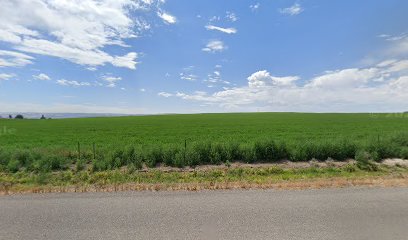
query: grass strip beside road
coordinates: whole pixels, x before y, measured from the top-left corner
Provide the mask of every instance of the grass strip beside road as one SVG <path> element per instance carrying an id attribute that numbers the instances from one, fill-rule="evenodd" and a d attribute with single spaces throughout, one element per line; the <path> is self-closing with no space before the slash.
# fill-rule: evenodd
<path id="1" fill-rule="evenodd" d="M 100 172 L 82 171 L 76 172 L 72 170 L 40 173 L 28 173 L 24 172 L 10 173 L 0 173 L 0 195 L 19 193 L 71 192 L 81 192 L 141 190 L 185 190 L 224 189 L 268 188 L 283 189 L 299 189 L 329 187 L 338 187 L 362 185 L 383 186 L 408 186 L 408 168 L 403 166 L 387 166 L 379 163 L 375 169 L 363 168 L 354 162 L 340 167 L 323 167 L 293 168 L 285 169 L 277 166 L 254 168 L 248 166 L 244 167 L 217 169 L 196 170 L 192 171 L 173 171 L 169 172 L 158 169 L 154 169 L 146 171 L 131 171 L 125 168 Z"/>

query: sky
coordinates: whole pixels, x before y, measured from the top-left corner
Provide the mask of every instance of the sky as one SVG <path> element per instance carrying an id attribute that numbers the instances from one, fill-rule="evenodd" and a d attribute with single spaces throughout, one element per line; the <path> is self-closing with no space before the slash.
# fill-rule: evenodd
<path id="1" fill-rule="evenodd" d="M 151 114 L 174 113 L 232 112 L 393 112 L 408 111 L 408 0 L 332 0 L 238 0 L 58 0 L 0 0 L 0 112 L 38 112 Z"/>

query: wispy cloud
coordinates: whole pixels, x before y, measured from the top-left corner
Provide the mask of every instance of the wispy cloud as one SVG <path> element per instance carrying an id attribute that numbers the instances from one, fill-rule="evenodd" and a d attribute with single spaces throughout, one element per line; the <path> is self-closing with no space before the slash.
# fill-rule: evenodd
<path id="1" fill-rule="evenodd" d="M 51 80 L 51 78 L 47 75 L 43 73 L 41 73 L 37 75 L 33 75 L 32 77 L 37 80 L 45 80 L 43 81 Z"/>
<path id="2" fill-rule="evenodd" d="M 0 73 L 0 81 L 3 80 L 8 80 L 15 77 L 15 75 L 13 74 Z"/>
<path id="3" fill-rule="evenodd" d="M 19 52 L 13 51 L 0 50 L 0 67 L 21 67 L 30 64 L 32 64 L 32 61 L 34 58 L 25 54 Z"/>
<path id="4" fill-rule="evenodd" d="M 165 92 L 160 92 L 159 91 L 158 96 L 167 97 L 165 98 L 173 96 L 173 94 Z"/>
<path id="5" fill-rule="evenodd" d="M 258 10 L 260 6 L 260 3 L 257 3 L 249 6 L 252 12 L 253 11 L 254 12 Z"/>
<path id="6" fill-rule="evenodd" d="M 86 86 L 90 86 L 92 85 L 88 82 L 79 82 L 74 80 L 70 80 L 60 79 L 61 80 L 57 80 L 57 84 L 64 86 L 71 86 L 75 87 Z"/>
<path id="7" fill-rule="evenodd" d="M 189 81 L 193 81 L 197 80 L 198 76 L 193 74 L 184 73 L 180 73 L 180 79 Z"/>
<path id="8" fill-rule="evenodd" d="M 107 81 L 107 87 L 112 87 L 110 88 L 116 87 L 117 82 L 122 80 L 122 78 L 121 77 L 107 76 L 102 76 L 102 81 L 103 79 L 106 83 Z"/>
<path id="9" fill-rule="evenodd" d="M 235 13 L 228 11 L 226 13 L 226 19 L 232 22 L 234 22 L 238 20 L 238 18 Z"/>
<path id="10" fill-rule="evenodd" d="M 297 15 L 304 11 L 304 10 L 301 6 L 300 4 L 296 3 L 290 7 L 281 9 L 280 10 L 279 9 L 280 13 L 293 16 L 296 15 Z"/>
<path id="11" fill-rule="evenodd" d="M 213 52 L 213 53 L 217 52 L 221 52 L 225 50 L 227 48 L 222 41 L 218 40 L 210 40 L 202 50 L 202 51 L 209 52 Z"/>
<path id="12" fill-rule="evenodd" d="M 234 28 L 224 28 L 212 25 L 208 25 L 204 27 L 208 30 L 215 30 L 225 33 L 230 34 L 234 34 L 238 31 Z"/>
<path id="13" fill-rule="evenodd" d="M 162 12 L 157 12 L 157 15 L 167 24 L 175 24 L 177 21 L 176 17 L 169 14 L 170 13 Z"/>

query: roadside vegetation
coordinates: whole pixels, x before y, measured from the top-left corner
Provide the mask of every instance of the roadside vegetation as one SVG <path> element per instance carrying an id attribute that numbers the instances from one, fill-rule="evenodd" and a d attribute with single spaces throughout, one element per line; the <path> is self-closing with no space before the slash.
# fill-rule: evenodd
<path id="1" fill-rule="evenodd" d="M 344 161 L 355 158 L 356 162 L 352 167 L 364 172 L 379 172 L 378 163 L 387 158 L 408 159 L 408 114 L 399 115 L 379 114 L 374 116 L 367 114 L 311 114 L 289 113 L 244 113 L 242 114 L 212 114 L 151 116 L 49 120 L 26 120 L 0 119 L 0 125 L 4 125 L 0 139 L 0 164 L 1 182 L 11 178 L 10 182 L 25 180 L 24 184 L 38 183 L 51 184 L 61 178 L 69 185 L 81 181 L 87 183 L 89 177 L 107 174 L 107 182 L 111 181 L 111 174 L 120 172 L 127 180 L 132 179 L 133 173 L 140 177 L 146 169 L 167 166 L 178 168 L 192 168 L 203 165 L 222 165 L 229 166 L 233 163 L 275 163 L 287 160 L 294 162 L 323 161 L 329 160 Z M 80 176 L 89 176 L 84 179 Z"/>

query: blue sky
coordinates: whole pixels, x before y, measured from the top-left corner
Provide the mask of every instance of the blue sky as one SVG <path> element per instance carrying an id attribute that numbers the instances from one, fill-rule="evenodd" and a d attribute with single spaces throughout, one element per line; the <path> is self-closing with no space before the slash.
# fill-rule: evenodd
<path id="1" fill-rule="evenodd" d="M 271 0 L 266 1 L 164 0 L 18 0 L 0 2 L 0 112 L 19 112 L 130 113 L 135 114 L 256 111 L 341 112 L 386 112 L 408 111 L 408 2 L 401 0 L 345 0 L 339 1 L 311 0 L 307 1 Z"/>

